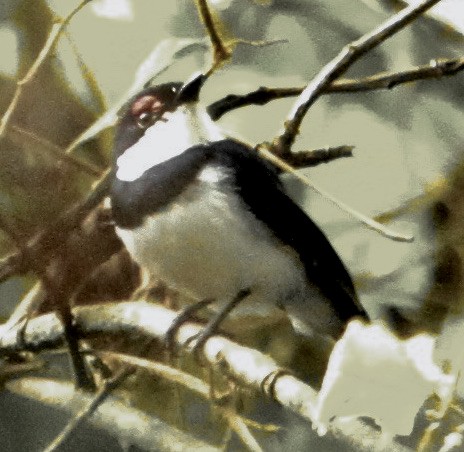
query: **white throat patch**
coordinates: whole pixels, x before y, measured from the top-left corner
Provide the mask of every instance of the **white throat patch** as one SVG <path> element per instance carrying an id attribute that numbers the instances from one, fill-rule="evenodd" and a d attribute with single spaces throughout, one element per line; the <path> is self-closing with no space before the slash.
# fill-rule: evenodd
<path id="1" fill-rule="evenodd" d="M 219 128 L 210 118 L 204 109 L 195 105 L 183 105 L 173 112 L 167 112 L 163 116 L 166 121 L 161 120 L 152 125 L 138 141 L 124 152 L 117 160 L 117 170 L 116 177 L 123 181 L 133 181 L 142 176 L 144 172 L 152 167 L 179 155 L 189 148 L 195 145 L 224 139 L 224 136 Z"/>

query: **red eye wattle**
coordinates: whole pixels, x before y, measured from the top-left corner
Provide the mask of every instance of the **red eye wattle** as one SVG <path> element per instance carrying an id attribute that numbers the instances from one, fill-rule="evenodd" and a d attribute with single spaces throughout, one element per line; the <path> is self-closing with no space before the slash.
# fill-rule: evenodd
<path id="1" fill-rule="evenodd" d="M 131 113 L 135 116 L 140 116 L 143 112 L 150 113 L 156 113 L 161 111 L 164 104 L 156 97 L 152 95 L 146 95 L 141 97 L 134 101 L 131 107 Z"/>
<path id="2" fill-rule="evenodd" d="M 145 129 L 149 127 L 152 123 L 159 119 L 161 119 L 165 105 L 156 96 L 150 95 L 144 95 L 133 102 L 131 106 L 131 114 L 136 118 L 137 124 L 140 128 Z"/>

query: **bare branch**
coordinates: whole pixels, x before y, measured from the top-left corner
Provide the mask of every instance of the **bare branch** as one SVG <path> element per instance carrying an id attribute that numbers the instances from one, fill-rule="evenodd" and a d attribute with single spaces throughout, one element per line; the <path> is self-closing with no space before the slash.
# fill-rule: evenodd
<path id="1" fill-rule="evenodd" d="M 100 389 L 96 393 L 93 398 L 66 426 L 62 431 L 44 450 L 44 452 L 52 452 L 58 450 L 79 426 L 81 426 L 87 419 L 91 417 L 102 403 L 110 396 L 111 392 L 115 389 L 133 372 L 133 368 L 126 368 L 120 370 L 116 375 L 111 378 L 106 380 Z"/>
<path id="2" fill-rule="evenodd" d="M 61 18 L 57 18 L 51 29 L 46 42 L 33 63 L 24 77 L 17 82 L 15 92 L 11 101 L 0 122 L 0 139 L 3 135 L 20 98 L 23 88 L 33 80 L 39 69 L 54 49 L 61 35 L 68 24 L 77 12 L 78 13 L 90 0 L 84 0 L 63 19 Z"/>
<path id="3" fill-rule="evenodd" d="M 9 128 L 8 133 L 12 135 L 13 139 L 17 141 L 19 139 L 28 141 L 30 145 L 29 148 L 33 150 L 37 150 L 37 145 L 48 152 L 59 161 L 66 163 L 66 164 L 95 177 L 101 176 L 103 170 L 90 163 L 80 159 L 73 155 L 65 153 L 64 149 L 48 140 L 22 128 L 16 125 L 11 125 Z"/>
<path id="4" fill-rule="evenodd" d="M 109 169 L 102 176 L 86 199 L 82 202 L 77 204 L 64 213 L 56 222 L 33 238 L 24 246 L 20 252 L 11 255 L 0 261 L 0 282 L 5 280 L 14 275 L 21 274 L 36 268 L 36 259 L 40 259 L 37 265 L 43 265 L 43 258 L 51 251 L 57 248 L 66 241 L 69 232 L 78 226 L 81 222 L 89 213 L 93 209 L 99 204 L 107 193 L 112 179 Z"/>
<path id="5" fill-rule="evenodd" d="M 109 396 L 104 403 L 100 405 L 88 422 L 98 428 L 106 431 L 116 438 L 127 444 L 136 446 L 142 450 L 156 450 L 162 452 L 173 452 L 181 450 L 199 450 L 207 452 L 219 452 L 219 449 L 204 442 L 169 425 L 155 417 L 128 406 L 115 397 Z M 94 396 L 83 391 L 75 391 L 73 384 L 37 378 L 21 378 L 6 383 L 7 390 L 20 396 L 25 397 L 74 415 L 81 411 L 83 405 L 92 403 Z"/>
<path id="6" fill-rule="evenodd" d="M 131 366 L 136 366 L 144 369 L 149 372 L 166 379 L 174 383 L 179 384 L 185 387 L 206 399 L 210 399 L 211 390 L 210 386 L 198 378 L 182 371 L 158 362 L 155 362 L 121 353 L 98 351 L 95 353 L 101 357 L 110 357 Z M 244 444 L 248 445 L 250 450 L 261 450 L 259 446 L 249 430 L 248 425 L 257 429 L 261 428 L 260 424 L 244 418 L 228 408 L 219 405 L 215 405 L 215 409 L 224 417 L 232 430 L 235 431 Z"/>
<path id="7" fill-rule="evenodd" d="M 382 235 L 395 241 L 410 242 L 415 238 L 411 235 L 400 234 L 393 231 L 381 224 L 357 211 L 343 202 L 335 198 L 331 194 L 319 187 L 306 176 L 298 172 L 281 158 L 275 155 L 262 146 L 258 147 L 258 151 L 262 157 L 270 161 L 279 168 L 294 175 L 298 179 L 334 204 L 334 205 L 348 213 L 351 216 Z M 299 154 L 290 154 L 294 156 Z"/>
<path id="8" fill-rule="evenodd" d="M 456 75 L 464 69 L 464 58 L 458 58 L 454 59 L 440 59 L 432 60 L 429 64 L 412 68 L 407 70 L 395 72 L 382 72 L 366 77 L 354 80 L 348 79 L 335 80 L 325 88 L 321 94 L 342 93 L 348 93 L 387 89 L 391 89 L 399 85 L 414 81 L 432 79 Z M 235 95 L 231 94 L 209 105 L 207 109 L 209 114 L 213 120 L 217 120 L 230 111 L 248 105 L 264 105 L 271 101 L 278 99 L 297 96 L 303 92 L 304 87 L 286 88 L 276 88 L 260 87 L 259 89 L 243 95 Z"/>
<path id="9" fill-rule="evenodd" d="M 292 166 L 294 169 L 316 166 L 322 163 L 327 163 L 340 158 L 352 157 L 354 146 L 344 145 L 340 146 L 323 148 L 305 151 L 293 152 L 285 156 L 285 162 Z"/>
<path id="10" fill-rule="evenodd" d="M 210 8 L 206 0 L 196 0 L 198 10 L 200 17 L 204 24 L 210 38 L 213 49 L 213 64 L 208 73 L 209 75 L 231 57 L 231 50 L 223 41 L 217 28 Z"/>
<path id="11" fill-rule="evenodd" d="M 329 63 L 325 66 L 303 91 L 292 109 L 284 125 L 284 131 L 274 139 L 271 147 L 276 155 L 284 155 L 289 152 L 299 131 L 302 122 L 308 110 L 331 83 L 337 78 L 347 71 L 352 64 L 369 51 L 393 35 L 441 0 L 426 0 L 418 5 L 407 7 L 389 19 L 379 27 L 343 48 L 341 52 Z"/>
<path id="12" fill-rule="evenodd" d="M 281 369 L 271 358 L 255 350 L 241 346 L 221 336 L 214 336 L 206 341 L 204 348 L 204 357 L 212 365 L 218 367 L 238 381 L 247 386 L 263 392 L 268 396 L 309 421 L 313 421 L 312 411 L 317 395 L 315 390 Z M 162 341 L 178 313 L 156 305 L 140 301 L 77 307 L 73 311 L 79 330 L 85 335 L 104 333 L 129 333 L 144 334 Z M 30 320 L 24 333 L 23 340 L 19 341 L 17 336 L 12 330 L 0 338 L 0 352 L 9 353 L 26 348 L 37 350 L 59 345 L 62 337 L 62 327 L 55 314 L 48 314 Z M 378 432 L 360 421 L 356 423 L 356 435 L 348 437 L 334 427 L 329 431 L 344 445 L 350 444 L 355 450 L 362 451 L 372 450 L 401 452 L 408 450 L 396 443 L 382 444 L 385 440 Z M 186 323 L 180 327 L 176 339 L 177 345 L 189 350 L 195 345 L 190 339 L 202 330 L 202 326 L 192 323 Z"/>

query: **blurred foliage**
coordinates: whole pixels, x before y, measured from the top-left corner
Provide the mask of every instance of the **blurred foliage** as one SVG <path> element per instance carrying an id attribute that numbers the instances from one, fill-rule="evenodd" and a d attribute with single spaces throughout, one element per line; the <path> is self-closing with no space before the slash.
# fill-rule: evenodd
<path id="1" fill-rule="evenodd" d="M 60 161 L 50 147 L 64 148 L 93 122 L 101 111 L 94 111 L 81 99 L 77 96 L 73 88 L 65 80 L 59 60 L 52 56 L 45 61 L 34 80 L 25 86 L 6 133 L 0 143 L 0 203 L 2 216 L 7 219 L 9 225 L 22 238 L 30 237 L 49 223 L 87 191 L 94 177 L 78 170 L 65 161 Z M 36 58 L 44 44 L 53 21 L 54 17 L 43 0 L 20 2 L 11 18 L 20 35 L 19 64 L 18 77 L 24 75 Z M 87 143 L 76 155 L 91 158 L 95 164 L 104 166 L 107 162 L 108 149 L 103 148 L 103 137 Z M 4 111 L 11 100 L 16 86 L 12 79 L 2 76 L 0 80 L 0 110 Z M 7 251 L 7 246 L 3 243 L 2 252 Z"/>

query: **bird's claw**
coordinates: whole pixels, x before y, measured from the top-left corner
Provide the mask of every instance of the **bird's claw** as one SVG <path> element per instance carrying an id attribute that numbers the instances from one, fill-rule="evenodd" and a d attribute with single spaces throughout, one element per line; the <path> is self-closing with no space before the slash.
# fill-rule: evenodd
<path id="1" fill-rule="evenodd" d="M 175 351 L 176 340 L 176 335 L 179 329 L 185 322 L 189 321 L 196 312 L 214 301 L 211 299 L 206 299 L 189 306 L 183 309 L 176 317 L 171 324 L 166 333 L 164 339 L 164 343 L 167 350 L 172 356 Z M 186 342 L 189 343 L 198 336 L 196 334 Z"/>

